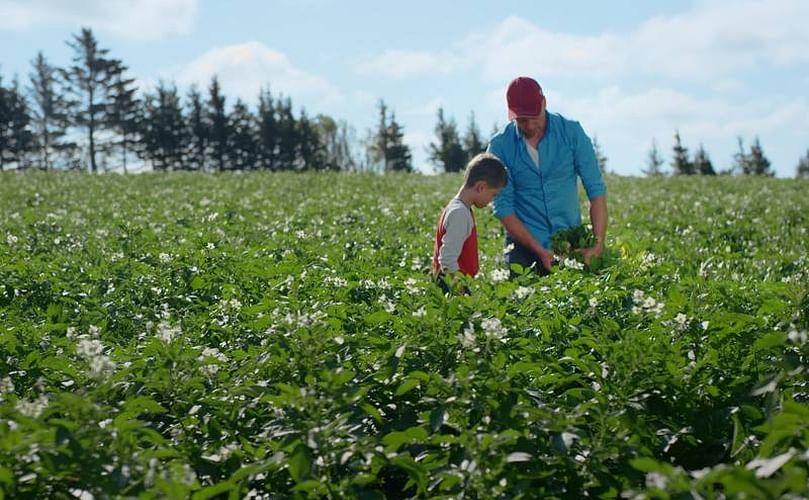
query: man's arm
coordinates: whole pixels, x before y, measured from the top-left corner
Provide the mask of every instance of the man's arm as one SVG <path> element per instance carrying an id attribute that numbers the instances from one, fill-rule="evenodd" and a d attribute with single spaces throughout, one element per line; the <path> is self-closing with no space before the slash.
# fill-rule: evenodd
<path id="1" fill-rule="evenodd" d="M 608 214 L 606 194 L 590 199 L 590 217 L 596 242 L 595 246 L 581 250 L 585 262 L 588 266 L 593 256 L 601 256 L 604 250 L 605 241 L 608 222 Z"/>
<path id="2" fill-rule="evenodd" d="M 501 222 L 513 239 L 536 254 L 547 271 L 551 270 L 553 258 L 553 253 L 545 248 L 537 241 L 532 236 L 515 214 L 511 214 L 502 218 Z"/>
<path id="3" fill-rule="evenodd" d="M 593 256 L 599 256 L 603 253 L 608 222 L 606 194 L 607 189 L 598 165 L 592 143 L 578 122 L 572 122 L 575 148 L 575 154 L 574 159 L 576 171 L 580 177 L 590 202 L 590 217 L 596 242 L 593 247 L 581 250 L 585 262 L 588 266 Z"/>

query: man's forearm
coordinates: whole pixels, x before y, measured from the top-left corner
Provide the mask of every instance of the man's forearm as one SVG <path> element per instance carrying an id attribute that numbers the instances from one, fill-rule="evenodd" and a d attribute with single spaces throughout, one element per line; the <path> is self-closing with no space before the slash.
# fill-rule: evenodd
<path id="1" fill-rule="evenodd" d="M 591 200 L 590 207 L 590 216 L 594 235 L 597 241 L 597 245 L 603 246 L 605 243 L 606 234 L 608 222 L 608 215 L 606 195 L 602 195 Z"/>
<path id="2" fill-rule="evenodd" d="M 511 237 L 523 246 L 538 254 L 543 248 L 541 244 L 537 242 L 516 215 L 512 214 L 505 217 L 501 220 L 502 223 Z"/>

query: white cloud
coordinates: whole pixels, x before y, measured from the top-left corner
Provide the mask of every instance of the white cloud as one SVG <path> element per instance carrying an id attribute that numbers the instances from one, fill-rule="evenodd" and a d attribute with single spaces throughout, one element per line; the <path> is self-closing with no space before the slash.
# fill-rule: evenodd
<path id="1" fill-rule="evenodd" d="M 741 103 L 735 103 L 715 98 L 698 98 L 686 93 L 668 88 L 652 88 L 639 93 L 626 92 L 616 85 L 602 90 L 592 97 L 580 98 L 564 95 L 557 96 L 552 109 L 580 121 L 590 135 L 596 135 L 610 161 L 608 167 L 622 173 L 639 173 L 654 137 L 664 157 L 668 156 L 672 145 L 674 131 L 679 130 L 683 144 L 692 151 L 702 142 L 718 168 L 725 168 L 737 147 L 736 138 L 742 137 L 747 148 L 756 135 L 760 137 L 765 148 L 782 136 L 784 130 L 809 130 L 809 101 L 803 97 L 794 98 L 772 97 Z M 782 161 L 778 165 L 781 174 L 788 175 L 789 164 Z M 772 159 L 782 158 L 779 151 L 769 150 Z"/>
<path id="2" fill-rule="evenodd" d="M 439 107 L 447 107 L 443 98 L 436 97 L 420 105 L 410 108 L 406 108 L 402 115 L 411 117 L 416 116 L 427 116 L 431 118 L 435 118 Z"/>
<path id="3" fill-rule="evenodd" d="M 809 3 L 804 0 L 708 0 L 681 14 L 650 18 L 632 32 L 579 35 L 551 31 L 520 17 L 508 17 L 486 32 L 471 33 L 449 50 L 425 51 L 391 50 L 369 59 L 358 66 L 360 72 L 373 72 L 393 78 L 445 74 L 476 67 L 486 81 L 507 81 L 516 74 L 609 79 L 629 74 L 658 76 L 680 80 L 704 82 L 726 77 L 739 69 L 752 68 L 767 64 L 788 65 L 809 62 L 809 30 L 805 29 L 805 22 L 809 17 Z"/>
<path id="4" fill-rule="evenodd" d="M 84 26 L 139 40 L 156 40 L 168 35 L 190 33 L 197 8 L 197 0 L 85 0 L 77 1 L 55 0 L 0 0 L 0 29 L 20 30 L 40 25 L 55 24 L 63 24 L 73 26 Z"/>
<path id="5" fill-rule="evenodd" d="M 184 86 L 195 84 L 201 87 L 207 87 L 213 75 L 217 75 L 225 94 L 229 96 L 239 97 L 248 102 L 255 103 L 260 90 L 269 86 L 271 92 L 276 98 L 281 94 L 293 98 L 293 105 L 304 102 L 319 111 L 340 106 L 344 98 L 338 89 L 322 77 L 305 71 L 296 67 L 285 54 L 256 41 L 212 49 L 166 76 Z"/>
<path id="6" fill-rule="evenodd" d="M 436 52 L 409 50 L 388 50 L 378 55 L 364 60 L 356 64 L 356 70 L 362 76 L 379 75 L 396 79 L 427 75 L 443 75 L 448 74 L 457 69 L 458 64 L 455 60 L 455 56 L 447 52 Z"/>

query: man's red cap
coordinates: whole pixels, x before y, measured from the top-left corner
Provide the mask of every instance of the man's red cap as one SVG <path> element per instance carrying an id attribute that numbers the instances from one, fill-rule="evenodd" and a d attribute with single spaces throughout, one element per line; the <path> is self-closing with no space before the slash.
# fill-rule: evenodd
<path id="1" fill-rule="evenodd" d="M 545 99 L 541 86 L 533 79 L 529 77 L 518 77 L 510 82 L 506 94 L 509 120 L 522 117 L 531 118 L 539 116 L 542 105 Z"/>

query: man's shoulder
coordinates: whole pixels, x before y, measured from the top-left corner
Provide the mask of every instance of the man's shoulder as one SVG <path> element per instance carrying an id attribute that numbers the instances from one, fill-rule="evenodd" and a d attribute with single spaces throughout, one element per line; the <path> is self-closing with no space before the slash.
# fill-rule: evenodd
<path id="1" fill-rule="evenodd" d="M 502 127 L 492 136 L 490 140 L 490 144 L 504 144 L 507 142 L 512 142 L 517 135 L 515 122 L 511 121 Z"/>
<path id="2" fill-rule="evenodd" d="M 566 135 L 572 135 L 577 133 L 582 127 L 579 121 L 574 119 L 569 118 L 559 113 L 553 112 L 547 112 L 548 118 L 551 124 L 551 128 L 554 128 L 562 133 Z"/>

